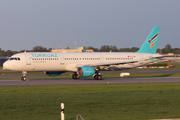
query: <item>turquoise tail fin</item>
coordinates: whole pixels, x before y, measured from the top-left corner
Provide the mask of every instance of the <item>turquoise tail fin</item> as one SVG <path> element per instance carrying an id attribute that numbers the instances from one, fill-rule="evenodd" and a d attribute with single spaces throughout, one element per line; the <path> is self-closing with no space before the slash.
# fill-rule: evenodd
<path id="1" fill-rule="evenodd" d="M 154 53 L 155 55 L 157 48 L 159 38 L 160 28 L 161 27 L 154 27 L 149 35 L 141 47 L 137 52 L 138 53 Z"/>

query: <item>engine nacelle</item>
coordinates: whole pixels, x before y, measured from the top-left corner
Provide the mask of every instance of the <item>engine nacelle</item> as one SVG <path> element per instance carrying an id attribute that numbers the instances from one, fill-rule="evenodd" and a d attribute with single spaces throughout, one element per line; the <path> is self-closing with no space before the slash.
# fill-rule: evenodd
<path id="1" fill-rule="evenodd" d="M 95 74 L 95 70 L 94 67 L 80 67 L 82 68 L 78 68 L 77 73 L 79 77 L 89 77 L 94 75 Z"/>
<path id="2" fill-rule="evenodd" d="M 46 74 L 50 76 L 57 76 L 63 74 L 61 73 L 66 73 L 63 71 L 46 71 Z"/>

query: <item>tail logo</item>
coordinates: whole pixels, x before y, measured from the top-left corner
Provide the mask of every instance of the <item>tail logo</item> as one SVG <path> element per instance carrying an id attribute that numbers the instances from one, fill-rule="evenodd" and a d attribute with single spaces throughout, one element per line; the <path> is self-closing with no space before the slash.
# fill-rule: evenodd
<path id="1" fill-rule="evenodd" d="M 151 48 L 154 46 L 158 36 L 158 31 L 150 40 L 149 39 L 147 43 L 151 44 L 150 45 L 150 49 Z"/>

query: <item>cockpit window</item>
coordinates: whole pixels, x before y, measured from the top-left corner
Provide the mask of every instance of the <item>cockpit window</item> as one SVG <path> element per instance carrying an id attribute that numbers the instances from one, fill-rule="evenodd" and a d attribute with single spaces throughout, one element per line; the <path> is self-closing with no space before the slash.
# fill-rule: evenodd
<path id="1" fill-rule="evenodd" d="M 15 58 L 11 58 L 8 60 L 13 60 Z"/>
<path id="2" fill-rule="evenodd" d="M 16 60 L 20 61 L 20 58 L 18 57 L 12 57 L 8 59 L 11 60 Z"/>

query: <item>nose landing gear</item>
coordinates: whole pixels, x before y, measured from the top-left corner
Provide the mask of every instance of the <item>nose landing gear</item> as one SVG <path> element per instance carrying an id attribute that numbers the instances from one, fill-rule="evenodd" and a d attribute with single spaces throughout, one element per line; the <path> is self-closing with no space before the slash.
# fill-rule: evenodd
<path id="1" fill-rule="evenodd" d="M 22 71 L 23 76 L 21 78 L 22 81 L 26 81 L 26 77 L 24 76 L 28 73 L 26 71 Z"/>

